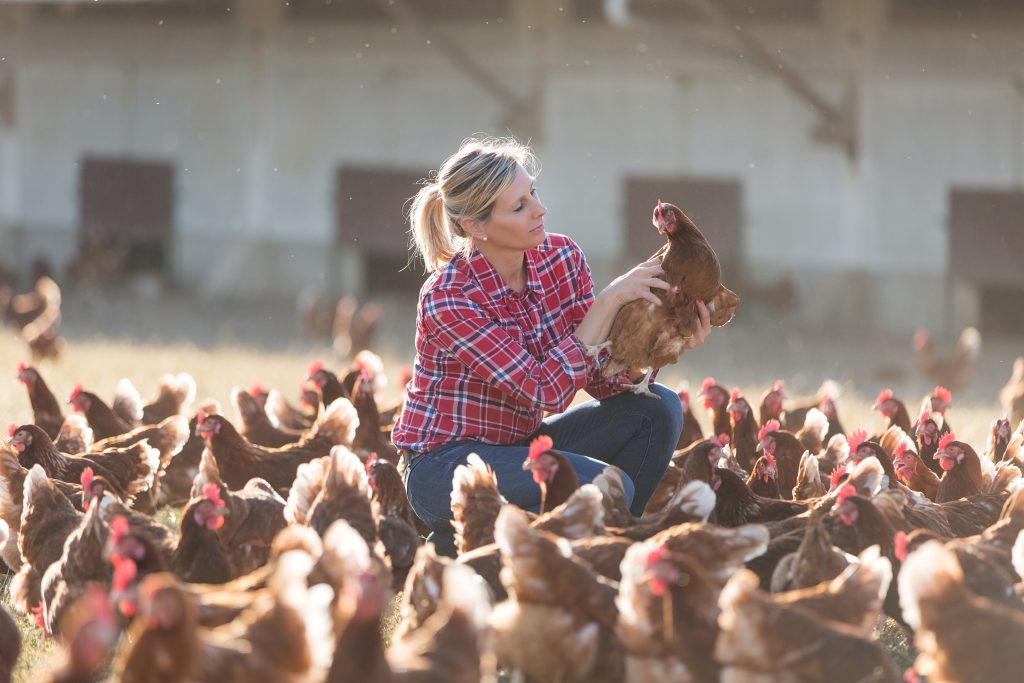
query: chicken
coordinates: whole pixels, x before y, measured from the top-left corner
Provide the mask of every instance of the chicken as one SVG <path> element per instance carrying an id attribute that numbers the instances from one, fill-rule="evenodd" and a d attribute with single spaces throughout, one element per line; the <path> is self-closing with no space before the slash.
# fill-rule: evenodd
<path id="1" fill-rule="evenodd" d="M 401 639 L 405 633 L 415 630 L 437 611 L 441 595 L 442 577 L 446 567 L 453 565 L 454 561 L 446 557 L 437 555 L 433 545 L 429 543 L 420 546 L 417 551 L 413 565 L 409 572 L 403 591 L 399 609 L 400 620 L 394 634 L 394 639 Z"/>
<path id="2" fill-rule="evenodd" d="M 353 296 L 341 296 L 337 303 L 331 328 L 334 350 L 339 358 L 347 358 L 362 350 L 372 348 L 383 309 L 377 302 L 369 301 L 360 305 Z"/>
<path id="3" fill-rule="evenodd" d="M 308 432 L 300 442 L 276 449 L 267 449 L 248 443 L 226 419 L 219 415 L 204 415 L 201 411 L 197 420 L 197 433 L 204 438 L 208 449 L 213 453 L 225 484 L 232 488 L 242 488 L 249 479 L 255 477 L 263 479 L 280 492 L 288 492 L 296 476 L 296 471 L 299 465 L 326 454 L 335 445 L 351 444 L 358 421 L 354 409 L 348 399 L 338 399 L 319 417 L 315 428 Z"/>
<path id="4" fill-rule="evenodd" d="M 736 458 L 740 466 L 748 472 L 752 472 L 757 457 L 756 452 L 757 451 L 759 427 L 755 420 L 750 406 L 738 389 L 734 389 L 730 396 L 730 400 L 727 407 L 730 423 L 731 444 Z"/>
<path id="5" fill-rule="evenodd" d="M 723 435 L 698 442 L 676 453 L 644 510 L 643 517 L 655 515 L 665 510 L 668 503 L 685 484 L 694 481 L 702 481 L 710 485 L 713 480 L 714 470 L 725 456 L 725 447 L 729 438 Z M 628 507 L 624 501 L 620 507 L 624 514 L 617 519 L 607 518 L 606 523 L 615 526 L 627 526 L 633 523 Z"/>
<path id="6" fill-rule="evenodd" d="M 999 393 L 999 399 L 1004 413 L 1009 420 L 1011 425 L 1017 425 L 1024 422 L 1024 356 L 1018 356 L 1014 363 L 1011 376 Z"/>
<path id="7" fill-rule="evenodd" d="M 78 482 L 84 469 L 90 468 L 108 482 L 116 494 L 124 500 L 151 487 L 159 470 L 159 452 L 149 446 L 145 440 L 125 448 L 114 448 L 98 453 L 87 453 L 71 456 L 61 453 L 42 429 L 34 425 L 23 425 L 14 429 L 10 441 L 11 446 L 19 452 L 19 461 L 28 468 L 38 464 L 44 468 L 48 476 L 70 482 Z"/>
<path id="8" fill-rule="evenodd" d="M 802 609 L 779 602 L 758 590 L 756 576 L 748 570 L 739 570 L 720 593 L 719 637 L 714 648 L 715 659 L 722 667 L 721 680 L 725 682 L 756 681 L 772 681 L 778 683 L 798 683 L 873 682 L 900 683 L 902 679 L 888 655 L 876 644 L 860 636 L 857 629 L 818 619 Z"/>
<path id="9" fill-rule="evenodd" d="M 893 460 L 894 468 L 900 481 L 914 491 L 919 491 L 931 500 L 935 501 L 940 481 L 933 471 L 926 466 L 918 455 L 910 448 L 908 443 L 904 442 L 898 445 L 893 454 Z"/>
<path id="10" fill-rule="evenodd" d="M 661 235 L 667 236 L 667 243 L 653 256 L 661 261 L 664 279 L 672 287 L 667 290 L 654 290 L 663 303 L 659 306 L 639 300 L 625 304 L 617 313 L 607 339 L 611 350 L 603 372 L 608 376 L 627 368 L 634 370 L 647 369 L 644 378 L 632 388 L 635 393 L 654 395 L 647 389 L 655 369 L 677 362 L 686 349 L 689 338 L 699 324 L 696 302 L 700 300 L 706 303 L 712 327 L 721 327 L 730 322 L 740 305 L 740 298 L 721 283 L 721 268 L 716 254 L 701 232 L 678 207 L 659 201 L 653 213 L 653 223 Z"/>
<path id="11" fill-rule="evenodd" d="M 564 503 L 575 490 L 579 488 L 580 483 L 571 464 L 564 455 L 553 449 L 553 442 L 549 436 L 541 435 L 531 442 L 527 459 L 523 462 L 523 470 L 531 470 L 533 479 L 541 489 L 541 498 L 540 513 L 543 514 Z"/>
<path id="12" fill-rule="evenodd" d="M 352 448 L 355 452 L 367 455 L 372 452 L 394 464 L 398 464 L 398 451 L 385 434 L 374 393 L 375 376 L 368 366 L 361 364 L 359 377 L 352 392 L 351 399 L 358 416 L 358 424 L 352 443 Z"/>
<path id="13" fill-rule="evenodd" d="M 46 568 L 41 579 L 42 621 L 46 634 L 61 635 L 57 629 L 65 612 L 74 601 L 85 594 L 87 581 L 109 584 L 111 577 L 111 568 L 104 555 L 109 529 L 102 517 L 103 500 L 96 500 L 82 518 L 79 525 L 66 539 L 61 557 Z"/>
<path id="14" fill-rule="evenodd" d="M 284 514 L 289 523 L 301 524 L 311 527 L 322 536 L 336 519 L 343 519 L 362 536 L 367 545 L 373 549 L 378 539 L 377 525 L 372 511 L 370 487 L 363 464 L 352 451 L 343 446 L 334 446 L 328 456 L 299 466 L 295 482 L 290 491 Z"/>
<path id="15" fill-rule="evenodd" d="M 895 486 L 898 479 L 891 456 L 878 441 L 866 439 L 866 430 L 857 429 L 851 433 L 848 441 L 850 452 L 848 464 L 855 464 L 873 456 L 879 464 L 887 478 L 887 483 L 889 487 Z M 890 438 L 881 437 L 881 441 L 896 443 L 900 428 L 893 425 L 885 434 L 890 434 Z"/>
<path id="16" fill-rule="evenodd" d="M 935 458 L 935 454 L 938 449 L 938 444 L 941 438 L 951 431 L 940 413 L 927 412 L 923 411 L 920 415 L 914 434 L 917 442 L 917 451 L 921 460 L 937 477 L 941 477 L 943 473 L 939 460 Z"/>
<path id="17" fill-rule="evenodd" d="M 695 442 L 704 439 L 703 432 L 691 409 L 690 400 L 689 385 L 684 382 L 677 389 L 677 394 L 680 399 L 683 411 L 683 428 L 676 446 L 676 450 L 684 448 Z"/>
<path id="18" fill-rule="evenodd" d="M 196 392 L 196 381 L 189 373 L 182 372 L 175 375 L 167 374 L 160 378 L 158 396 L 142 407 L 141 424 L 147 425 L 160 423 L 173 416 L 189 414 Z"/>
<path id="19" fill-rule="evenodd" d="M 914 628 L 916 646 L 920 652 L 914 666 L 915 670 L 932 681 L 1006 683 L 1019 680 L 1020 672 L 1024 666 L 1024 653 L 1018 645 L 1024 637 L 1024 614 L 972 594 L 965 586 L 963 572 L 954 552 L 931 540 L 923 545 L 907 557 L 898 577 L 900 602 L 906 622 Z"/>
<path id="20" fill-rule="evenodd" d="M 1013 435 L 1011 426 L 1009 420 L 1004 417 L 994 420 L 987 440 L 985 457 L 992 462 L 999 462 L 1003 460 Z"/>
<path id="21" fill-rule="evenodd" d="M 703 382 L 698 397 L 702 398 L 703 405 L 712 422 L 712 434 L 716 435 L 726 434 L 732 437 L 730 416 L 727 409 L 730 397 L 730 392 L 722 386 L 716 383 L 714 377 L 707 377 Z"/>
<path id="22" fill-rule="evenodd" d="M 820 467 L 818 459 L 806 450 L 801 457 L 797 479 L 792 492 L 792 499 L 797 500 L 806 500 L 820 497 L 826 494 L 827 490 L 821 479 Z"/>
<path id="23" fill-rule="evenodd" d="M 354 383 L 354 377 L 352 383 L 344 383 L 338 379 L 337 375 L 324 367 L 324 362 L 317 360 L 310 364 L 307 373 L 306 380 L 314 384 L 320 396 L 320 405 L 325 406 L 330 405 L 339 398 L 350 399 Z"/>
<path id="24" fill-rule="evenodd" d="M 981 493 L 984 489 L 985 485 L 980 458 L 971 446 L 956 439 L 955 434 L 949 433 L 940 439 L 935 456 L 944 472 L 935 495 L 935 502 L 940 503 L 956 500 Z"/>
<path id="25" fill-rule="evenodd" d="M 64 658 L 43 674 L 34 676 L 34 680 L 44 683 L 83 683 L 100 679 L 108 661 L 110 653 L 116 646 L 121 634 L 120 624 L 108 598 L 105 588 L 98 584 L 88 584 L 86 588 L 86 595 L 78 599 L 67 609 L 58 629 L 64 636 Z"/>
<path id="26" fill-rule="evenodd" d="M 885 421 L 885 429 L 895 426 L 900 427 L 905 433 L 910 434 L 913 429 L 906 406 L 901 400 L 895 397 L 893 391 L 887 388 L 880 392 L 876 398 L 872 409 L 879 412 Z M 872 441 L 878 441 L 877 437 L 872 437 Z"/>
<path id="27" fill-rule="evenodd" d="M 46 274 L 37 278 L 32 292 L 12 296 L 6 287 L 0 288 L 0 304 L 4 320 L 20 333 L 21 338 L 27 343 L 35 359 L 58 358 L 66 342 L 56 333 L 61 319 L 61 290 L 55 281 Z"/>
<path id="28" fill-rule="evenodd" d="M 68 400 L 73 410 L 85 416 L 94 432 L 97 439 L 101 439 L 122 434 L 129 431 L 140 424 L 143 410 L 141 397 L 130 381 L 125 378 L 118 385 L 113 405 L 109 406 L 95 394 L 84 390 L 82 385 L 77 385 Z"/>
<path id="29" fill-rule="evenodd" d="M 829 431 L 829 421 L 823 412 L 816 408 L 811 408 L 806 414 L 804 424 L 795 434 L 805 450 L 816 455 L 822 452 L 826 443 L 825 439 Z"/>
<path id="30" fill-rule="evenodd" d="M 298 442 L 301 437 L 301 433 L 286 432 L 274 426 L 269 417 L 255 397 L 240 387 L 236 387 L 232 390 L 231 399 L 235 406 L 243 425 L 241 435 L 253 445 L 275 448 Z"/>
<path id="31" fill-rule="evenodd" d="M 6 608 L 0 606 L 0 683 L 9 683 L 12 679 L 14 671 L 22 646 L 20 631 L 17 624 Z M 0 546 L 5 545 L 9 539 L 9 530 L 6 522 L 0 520 Z"/>
<path id="32" fill-rule="evenodd" d="M 63 412 L 60 405 L 36 368 L 21 363 L 18 367 L 17 379 L 27 390 L 33 413 L 33 422 L 44 430 L 51 438 L 56 439 L 64 420 Z"/>
<path id="33" fill-rule="evenodd" d="M 766 455 L 770 455 L 777 461 L 777 473 L 778 485 L 784 498 L 791 499 L 793 489 L 796 484 L 801 458 L 805 449 L 796 436 L 781 429 L 779 422 L 775 420 L 771 420 L 759 429 L 757 452 L 762 452 Z"/>
<path id="34" fill-rule="evenodd" d="M 198 418 L 200 414 L 204 415 L 220 413 L 220 405 L 214 401 L 207 401 L 188 422 L 188 437 L 185 443 L 166 466 L 160 481 L 159 490 L 158 505 L 169 505 L 180 506 L 189 500 L 193 481 L 199 467 L 201 456 L 205 449 L 205 440 L 198 433 Z"/>
<path id="35" fill-rule="evenodd" d="M 760 497 L 779 499 L 783 499 L 778 481 L 778 469 L 776 459 L 770 454 L 765 454 L 757 459 L 751 473 L 746 482 L 752 493 Z"/>
<path id="36" fill-rule="evenodd" d="M 845 570 L 850 563 L 850 556 L 832 545 L 830 533 L 823 522 L 829 508 L 820 506 L 811 510 L 798 550 L 782 558 L 777 565 L 772 576 L 770 587 L 772 593 L 808 588 L 833 579 Z"/>
<path id="37" fill-rule="evenodd" d="M 595 683 L 623 681 L 625 673 L 625 654 L 615 635 L 619 615 L 615 603 L 616 591 L 613 585 L 596 576 L 584 565 L 574 559 L 557 538 L 531 528 L 524 512 L 512 506 L 505 506 L 497 518 L 495 534 L 502 556 L 502 581 L 509 593 L 509 599 L 495 607 L 491 618 L 498 664 L 541 681 L 589 681 Z"/>
<path id="38" fill-rule="evenodd" d="M 87 421 L 83 416 L 73 413 L 66 416 L 54 441 L 55 448 L 64 453 L 80 453 L 91 450 L 95 442 L 93 432 Z"/>
<path id="39" fill-rule="evenodd" d="M 436 611 L 415 630 L 406 630 L 400 638 L 396 638 L 388 654 L 388 658 L 395 683 L 406 681 L 418 683 L 477 683 L 482 680 L 489 680 L 493 674 L 493 660 L 491 656 L 488 620 L 491 612 L 491 605 L 486 586 L 470 569 L 459 565 L 452 565 L 444 568 L 441 580 L 441 594 Z"/>
<path id="40" fill-rule="evenodd" d="M 392 588 L 397 591 L 402 588 L 422 540 L 416 529 L 415 515 L 408 500 L 402 478 L 395 465 L 372 454 L 366 463 L 367 480 L 372 491 L 372 509 L 384 555 L 392 573 Z"/>
<path id="41" fill-rule="evenodd" d="M 315 420 L 319 399 L 317 392 L 303 388 L 302 405 L 308 408 L 307 412 L 294 407 L 286 400 L 281 392 L 276 389 L 272 389 L 266 393 L 264 407 L 265 411 L 271 419 L 279 428 L 301 432 L 311 428 Z"/>
<path id="42" fill-rule="evenodd" d="M 79 525 L 82 515 L 46 476 L 41 466 L 33 466 L 24 481 L 23 500 L 18 543 L 22 564 L 10 585 L 10 593 L 15 609 L 26 615 L 39 610 L 41 601 L 41 585 L 43 574 L 50 565 L 61 558 L 65 541 Z"/>
<path id="43" fill-rule="evenodd" d="M 116 678 L 124 683 L 136 681 L 181 681 L 190 680 L 235 682 L 248 681 L 254 682 L 323 680 L 330 663 L 331 643 L 331 622 L 327 608 L 335 593 L 326 583 L 309 587 L 307 579 L 315 567 L 314 559 L 297 550 L 282 554 L 268 583 L 268 594 L 260 597 L 232 623 L 211 630 L 198 627 L 197 612 L 189 597 L 175 579 L 167 574 L 158 574 L 147 577 L 140 586 L 139 617 L 132 624 L 126 643 L 114 666 Z"/>
<path id="44" fill-rule="evenodd" d="M 778 379 L 771 388 L 767 389 L 762 396 L 758 414 L 757 424 L 758 428 L 762 426 L 772 419 L 780 421 L 783 419 L 783 402 L 785 398 L 784 389 L 785 385 L 783 380 Z"/>
<path id="45" fill-rule="evenodd" d="M 981 346 L 981 335 L 975 327 L 966 327 L 961 333 L 955 348 L 948 355 L 940 355 L 936 350 L 926 330 L 920 328 L 913 336 L 913 346 L 917 356 L 918 367 L 922 375 L 932 383 L 947 387 L 953 391 L 962 390 L 970 384 Z"/>
<path id="46" fill-rule="evenodd" d="M 226 509 L 223 524 L 216 530 L 223 546 L 229 555 L 233 575 L 241 575 L 253 571 L 266 563 L 270 555 L 272 541 L 287 524 L 284 514 L 286 502 L 266 481 L 256 478 L 250 479 L 241 490 L 230 490 L 222 480 L 215 460 L 207 449 L 203 454 L 198 472 L 193 485 L 192 498 L 201 497 L 211 483 L 217 488 L 219 499 Z"/>
<path id="47" fill-rule="evenodd" d="M 220 490 L 215 483 L 207 483 L 199 495 L 190 500 L 181 513 L 179 538 L 170 560 L 170 567 L 175 574 L 187 581 L 197 583 L 222 584 L 236 577 L 229 555 L 217 532 L 225 523 L 225 517 L 229 512 L 220 495 Z"/>
<path id="48" fill-rule="evenodd" d="M 687 555 L 674 552 L 666 545 L 653 540 L 635 544 L 627 551 L 621 569 L 622 579 L 616 599 L 619 615 L 617 632 L 626 651 L 625 676 L 623 680 L 629 683 L 693 682 L 717 679 L 717 666 L 711 655 L 717 635 L 718 597 L 719 587 L 707 578 L 701 565 Z"/>
<path id="49" fill-rule="evenodd" d="M 718 468 L 712 488 L 717 496 L 714 511 L 716 523 L 729 527 L 733 527 L 751 523 L 759 523 L 784 519 L 797 515 L 807 510 L 807 505 L 801 503 L 762 497 L 754 494 L 742 479 L 730 470 Z"/>
<path id="50" fill-rule="evenodd" d="M 463 554 L 478 548 L 494 543 L 494 524 L 501 509 L 507 502 L 498 490 L 496 477 L 492 469 L 475 453 L 470 453 L 466 463 L 455 468 L 451 498 L 451 507 L 453 515 L 452 525 L 455 533 L 455 544 L 459 554 Z"/>
<path id="51" fill-rule="evenodd" d="M 890 561 L 881 555 L 877 546 L 871 546 L 865 550 L 836 577 L 808 587 L 776 594 L 771 597 L 774 602 L 799 608 L 812 613 L 820 619 L 838 622 L 857 629 L 863 637 L 869 638 L 879 622 L 884 598 L 887 594 L 892 578 L 892 567 Z"/>

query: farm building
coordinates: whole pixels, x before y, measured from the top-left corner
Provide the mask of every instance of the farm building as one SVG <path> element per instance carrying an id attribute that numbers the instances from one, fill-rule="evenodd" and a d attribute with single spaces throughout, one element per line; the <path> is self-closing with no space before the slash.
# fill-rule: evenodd
<path id="1" fill-rule="evenodd" d="M 241 0 L 56 2 L 4 0 L 0 10 L 0 263 L 12 268 L 45 253 L 57 266 L 157 273 L 166 283 L 209 297 L 292 296 L 312 283 L 331 291 L 378 295 L 415 292 L 423 273 L 408 261 L 403 206 L 421 180 L 470 133 L 507 134 L 532 141 L 544 166 L 538 182 L 552 231 L 568 233 L 583 246 L 599 284 L 647 256 L 659 241 L 648 219 L 658 197 L 683 206 L 711 238 L 736 289 L 771 306 L 793 306 L 812 325 L 863 324 L 900 332 L 925 324 L 948 332 L 970 322 L 985 329 L 1021 332 L 1024 318 L 1015 307 L 1024 287 L 1024 4 L 1009 0 Z"/>

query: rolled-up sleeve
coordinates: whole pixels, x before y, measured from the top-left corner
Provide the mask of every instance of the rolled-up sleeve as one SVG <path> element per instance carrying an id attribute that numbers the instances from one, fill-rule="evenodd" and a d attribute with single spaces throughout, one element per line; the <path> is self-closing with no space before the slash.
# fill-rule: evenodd
<path id="1" fill-rule="evenodd" d="M 537 359 L 503 328 L 497 324 L 467 297 L 450 291 L 429 292 L 421 303 L 421 332 L 439 347 L 445 349 L 477 379 L 496 386 L 513 401 L 524 407 L 559 413 L 567 408 L 578 390 L 587 386 L 591 379 L 584 347 L 572 333 L 552 347 L 545 358 Z"/>

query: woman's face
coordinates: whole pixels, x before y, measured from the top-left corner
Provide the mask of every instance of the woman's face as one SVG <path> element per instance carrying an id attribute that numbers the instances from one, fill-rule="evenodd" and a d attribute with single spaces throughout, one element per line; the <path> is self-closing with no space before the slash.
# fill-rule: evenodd
<path id="1" fill-rule="evenodd" d="M 545 237 L 543 218 L 548 210 L 540 201 L 533 179 L 522 166 L 518 166 L 516 177 L 512 184 L 499 195 L 488 219 L 478 225 L 477 231 L 472 233 L 480 247 L 480 235 L 486 235 L 486 244 L 492 249 L 496 248 L 525 251 L 542 243 Z"/>

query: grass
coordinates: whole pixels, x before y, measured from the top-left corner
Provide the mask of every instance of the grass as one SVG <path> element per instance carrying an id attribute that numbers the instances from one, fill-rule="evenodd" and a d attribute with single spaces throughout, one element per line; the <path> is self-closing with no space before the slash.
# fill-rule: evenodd
<path id="1" fill-rule="evenodd" d="M 105 399 L 111 397 L 121 377 L 130 377 L 144 398 L 155 395 L 158 379 L 163 373 L 187 371 L 198 380 L 197 399 L 214 398 L 222 403 L 227 416 L 236 415 L 229 399 L 232 387 L 257 383 L 281 389 L 290 400 L 295 400 L 300 382 L 312 358 L 323 357 L 330 368 L 338 365 L 327 346 L 307 343 L 274 352 L 233 344 L 204 349 L 187 343 L 134 342 L 117 340 L 88 339 L 71 342 L 64 358 L 57 364 L 45 362 L 38 367 L 58 399 L 64 399 L 79 382 Z M 696 351 L 697 364 L 688 362 L 664 369 L 659 380 L 670 386 L 685 378 L 695 391 L 706 374 L 714 374 L 726 386 L 739 386 L 755 405 L 773 370 L 765 367 L 765 357 L 731 347 L 725 338 L 716 348 Z M 837 403 L 846 430 L 863 427 L 873 434 L 881 425 L 880 419 L 870 408 L 880 383 L 858 389 L 852 380 L 836 372 L 834 363 L 826 366 L 804 368 L 796 385 L 811 386 L 812 378 L 833 375 L 845 380 L 844 394 Z M 0 331 L 0 414 L 0 419 L 20 424 L 31 420 L 31 411 L 25 392 L 14 380 L 16 362 L 29 359 L 19 341 L 5 329 Z M 960 438 L 983 450 L 990 423 L 1000 412 L 994 398 L 998 387 L 972 394 L 975 400 L 958 400 L 949 414 Z M 44 640 L 36 626 L 18 615 L 23 637 L 23 652 L 14 680 L 28 682 L 57 650 L 52 641 Z M 914 651 L 891 622 L 880 632 L 880 640 L 903 669 L 913 661 Z M 838 339 L 829 357 L 834 361 L 856 351 L 857 346 Z M 897 395 L 904 397 L 913 413 L 922 394 L 897 387 Z M 381 394 L 382 403 L 389 404 L 399 399 L 399 389 L 392 383 Z M 389 638 L 397 623 L 396 601 L 390 610 L 384 633 Z M 8 586 L 11 576 L 0 579 L 3 605 L 9 606 Z M 166 510 L 160 520 L 171 526 L 177 526 L 176 511 Z M 385 357 L 385 367 L 390 370 L 408 361 L 404 358 Z M 702 414 L 698 418 L 707 431 L 708 423 Z"/>

